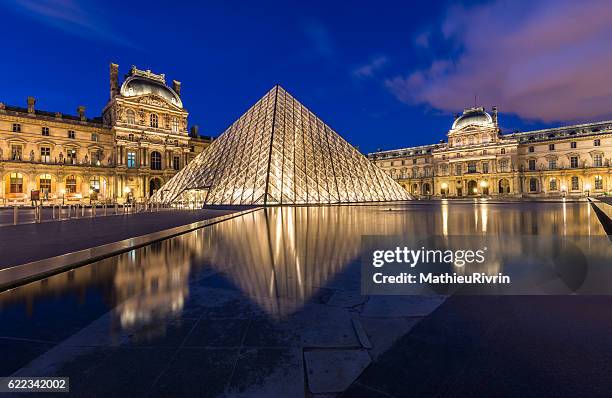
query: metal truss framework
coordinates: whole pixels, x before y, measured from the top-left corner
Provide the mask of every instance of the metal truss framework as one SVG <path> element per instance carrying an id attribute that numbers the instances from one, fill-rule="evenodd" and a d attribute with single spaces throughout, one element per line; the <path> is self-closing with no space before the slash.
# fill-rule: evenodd
<path id="1" fill-rule="evenodd" d="M 198 198 L 197 202 L 202 204 L 245 205 L 323 204 L 406 200 L 411 198 L 405 190 L 282 88 L 278 84 L 236 121 L 206 149 L 170 180 L 152 197 L 152 201 L 168 204 L 184 202 Z"/>

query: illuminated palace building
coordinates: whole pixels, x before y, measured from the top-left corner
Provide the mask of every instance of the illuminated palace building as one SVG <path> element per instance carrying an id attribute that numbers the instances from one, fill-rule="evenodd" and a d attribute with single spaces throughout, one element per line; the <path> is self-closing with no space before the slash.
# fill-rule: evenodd
<path id="1" fill-rule="evenodd" d="M 415 197 L 509 196 L 518 197 L 576 197 L 609 193 L 612 189 L 612 180 L 610 172 L 610 158 L 612 154 L 612 121 L 575 125 L 528 132 L 501 134 L 498 122 L 498 113 L 495 106 L 490 114 L 481 107 L 464 110 L 463 115 L 458 115 L 447 135 L 448 139 L 437 144 L 371 153 L 368 157 Z"/>
<path id="2" fill-rule="evenodd" d="M 79 105 L 76 116 L 38 110 L 34 97 L 27 98 L 27 108 L 11 106 L 0 103 L 0 175 L 2 179 L 0 186 L 0 202 L 5 203 L 28 203 L 32 190 L 39 190 L 41 198 L 51 201 L 124 201 L 129 198 L 138 200 L 149 196 L 207 146 L 212 140 L 198 136 L 197 125 L 188 130 L 188 114 L 181 101 L 181 83 L 175 80 L 171 87 L 167 86 L 164 74 L 157 74 L 132 67 L 120 86 L 118 65 L 110 64 L 110 98 L 100 117 L 88 118 L 85 114 L 85 107 Z"/>

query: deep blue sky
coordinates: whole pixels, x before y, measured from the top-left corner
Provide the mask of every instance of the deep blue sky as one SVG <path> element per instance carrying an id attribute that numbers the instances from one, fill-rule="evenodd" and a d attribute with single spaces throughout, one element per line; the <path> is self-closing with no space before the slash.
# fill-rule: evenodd
<path id="1" fill-rule="evenodd" d="M 502 127 L 506 131 L 531 129 L 609 117 L 612 109 L 610 7 L 602 0 L 580 2 L 543 0 L 524 2 L 487 1 L 469 2 L 456 6 L 457 2 L 355 2 L 309 1 L 253 2 L 59 1 L 7 0 L 1 3 L 2 66 L 0 102 L 24 106 L 28 95 L 36 96 L 38 109 L 74 113 L 78 104 L 86 105 L 88 116 L 98 116 L 109 97 L 108 66 L 111 61 L 118 63 L 122 77 L 132 64 L 183 82 L 183 101 L 190 114 L 190 124 L 199 124 L 202 135 L 218 135 L 277 82 L 363 152 L 432 143 L 444 139 L 454 113 L 474 104 L 499 107 Z M 576 18 L 590 21 L 587 27 L 571 23 Z"/>

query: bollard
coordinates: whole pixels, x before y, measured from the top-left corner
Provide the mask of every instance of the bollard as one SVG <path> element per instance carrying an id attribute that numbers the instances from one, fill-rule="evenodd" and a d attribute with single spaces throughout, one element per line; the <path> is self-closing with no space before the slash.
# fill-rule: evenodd
<path id="1" fill-rule="evenodd" d="M 16 206 L 14 206 L 13 211 L 13 225 L 17 225 L 18 221 L 18 207 Z"/>
<path id="2" fill-rule="evenodd" d="M 107 214 L 107 205 L 105 202 L 102 207 L 103 207 L 104 215 L 105 217 Z"/>
<path id="3" fill-rule="evenodd" d="M 75 218 L 79 218 L 79 213 L 78 211 L 80 206 L 79 204 L 75 204 L 74 206 L 75 212 Z"/>
<path id="4" fill-rule="evenodd" d="M 118 205 L 115 201 L 114 206 L 114 212 L 116 216 L 118 213 Z"/>
<path id="5" fill-rule="evenodd" d="M 96 206 L 92 205 L 92 217 L 96 217 Z"/>

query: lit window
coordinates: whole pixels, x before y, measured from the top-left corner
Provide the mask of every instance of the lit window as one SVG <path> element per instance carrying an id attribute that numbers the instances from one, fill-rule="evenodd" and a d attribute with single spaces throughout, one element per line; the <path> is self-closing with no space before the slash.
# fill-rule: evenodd
<path id="1" fill-rule="evenodd" d="M 41 161 L 42 162 L 49 163 L 51 160 L 51 149 L 48 147 L 41 147 L 40 151 Z"/>
<path id="2" fill-rule="evenodd" d="M 158 128 L 158 116 L 155 114 L 151 114 L 150 117 L 150 126 L 154 128 Z"/>
<path id="3" fill-rule="evenodd" d="M 42 127 L 41 130 L 42 136 L 49 136 L 49 128 L 47 127 Z"/>
<path id="4" fill-rule="evenodd" d="M 95 192 L 98 193 L 100 192 L 100 177 L 98 176 L 93 176 L 90 180 L 90 189 Z"/>
<path id="5" fill-rule="evenodd" d="M 15 123 L 12 126 L 12 131 L 15 132 L 21 132 L 21 124 Z"/>
<path id="6" fill-rule="evenodd" d="M 155 152 L 152 152 L 150 157 L 151 163 L 150 161 L 150 166 L 152 170 L 161 170 L 162 168 L 162 164 L 161 155 L 159 152 L 153 151 Z"/>
<path id="7" fill-rule="evenodd" d="M 557 189 L 557 180 L 553 178 L 552 178 L 549 183 L 549 190 L 552 191 L 556 191 Z"/>
<path id="8" fill-rule="evenodd" d="M 136 166 L 136 156 L 135 152 L 127 152 L 127 167 L 130 168 L 135 168 Z"/>
<path id="9" fill-rule="evenodd" d="M 51 175 L 47 174 L 44 174 L 39 176 L 39 186 L 40 190 L 43 194 L 46 193 L 50 193 L 51 191 Z"/>
<path id="10" fill-rule="evenodd" d="M 73 194 L 77 192 L 77 183 L 75 175 L 71 175 L 66 178 L 66 193 Z"/>
<path id="11" fill-rule="evenodd" d="M 10 176 L 10 193 L 23 193 L 23 175 L 20 173 L 11 173 Z"/>
<path id="12" fill-rule="evenodd" d="M 12 145 L 11 148 L 11 159 L 14 160 L 22 160 L 22 150 L 23 150 L 21 145 Z"/>
<path id="13" fill-rule="evenodd" d="M 67 149 L 67 154 L 68 164 L 77 164 L 77 154 L 75 149 L 69 149 L 68 151 Z"/>
<path id="14" fill-rule="evenodd" d="M 573 168 L 578 168 L 578 158 L 577 156 L 573 156 L 571 157 L 570 158 L 570 167 Z"/>

